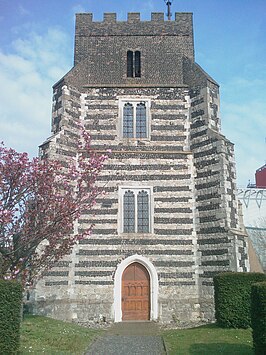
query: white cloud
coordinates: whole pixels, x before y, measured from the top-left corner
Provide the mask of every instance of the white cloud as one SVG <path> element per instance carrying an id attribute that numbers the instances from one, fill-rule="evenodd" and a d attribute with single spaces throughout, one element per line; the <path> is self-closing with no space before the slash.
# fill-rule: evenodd
<path id="1" fill-rule="evenodd" d="M 26 16 L 30 14 L 30 11 L 26 9 L 23 5 L 19 4 L 17 9 L 18 9 L 19 14 L 22 16 Z"/>
<path id="2" fill-rule="evenodd" d="M 71 61 L 69 53 L 70 41 L 67 37 L 64 32 L 57 28 L 50 28 L 47 32 L 41 35 L 35 32 L 28 33 L 27 37 L 19 38 L 13 42 L 9 53 L 0 52 L 0 79 L 2 90 L 0 97 L 0 129 L 1 135 L 0 140 L 4 140 L 5 144 L 14 148 L 20 151 L 26 151 L 33 155 L 37 154 L 38 145 L 42 143 L 50 134 L 51 105 L 52 101 L 52 85 L 56 82 L 70 69 Z"/>
<path id="3" fill-rule="evenodd" d="M 72 9 L 73 14 L 80 13 L 86 13 L 88 9 L 84 9 L 86 8 L 81 4 L 76 4 L 72 7 L 71 11 Z"/>
<path id="4" fill-rule="evenodd" d="M 89 9 L 85 9 L 85 7 L 81 4 L 76 4 L 72 6 L 71 10 L 74 26 L 75 24 L 76 18 L 76 14 L 89 12 L 91 12 L 87 10 Z"/>

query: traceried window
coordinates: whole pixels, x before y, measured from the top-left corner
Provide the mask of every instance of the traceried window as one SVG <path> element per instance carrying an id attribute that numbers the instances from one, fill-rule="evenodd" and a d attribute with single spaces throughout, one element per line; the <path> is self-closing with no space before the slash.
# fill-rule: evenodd
<path id="1" fill-rule="evenodd" d="M 130 233 L 135 232 L 135 197 L 134 192 L 129 190 L 130 191 L 126 191 L 123 197 L 123 232 L 126 233 Z"/>
<path id="2" fill-rule="evenodd" d="M 134 137 L 134 109 L 132 104 L 130 103 L 126 103 L 123 108 L 123 137 L 132 138 Z"/>
<path id="3" fill-rule="evenodd" d="M 150 221 L 149 220 L 149 214 L 150 216 L 149 207 L 149 196 L 147 191 L 143 191 L 138 192 L 137 197 L 137 232 L 140 233 L 148 233 L 150 229 L 149 228 Z"/>
<path id="4" fill-rule="evenodd" d="M 141 77 L 141 55 L 140 51 L 134 51 L 136 52 L 131 51 L 127 51 L 127 77 Z"/>
<path id="5" fill-rule="evenodd" d="M 132 101 L 128 102 L 123 102 L 122 107 L 122 138 L 148 138 L 149 117 L 148 112 L 148 102 L 144 101 L 139 102 L 137 101 Z"/>
<path id="6" fill-rule="evenodd" d="M 135 188 L 123 189 L 122 190 L 122 233 L 151 233 L 151 224 L 150 215 L 151 211 L 150 194 L 150 189 L 144 188 L 145 189 Z"/>
<path id="7" fill-rule="evenodd" d="M 136 138 L 146 138 L 147 136 L 147 121 L 146 108 L 145 103 L 141 102 L 142 103 L 137 104 L 136 109 Z"/>

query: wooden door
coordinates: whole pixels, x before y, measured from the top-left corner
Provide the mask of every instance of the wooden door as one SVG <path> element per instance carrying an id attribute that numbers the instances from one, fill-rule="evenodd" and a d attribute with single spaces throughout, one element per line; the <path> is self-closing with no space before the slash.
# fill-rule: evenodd
<path id="1" fill-rule="evenodd" d="M 122 277 L 122 320 L 150 320 L 150 278 L 148 272 L 145 267 L 138 263 L 133 263 L 124 270 Z"/>

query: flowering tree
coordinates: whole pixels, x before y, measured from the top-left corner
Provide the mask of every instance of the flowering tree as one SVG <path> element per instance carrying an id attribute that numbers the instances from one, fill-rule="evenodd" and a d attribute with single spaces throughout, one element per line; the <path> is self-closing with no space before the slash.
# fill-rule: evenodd
<path id="1" fill-rule="evenodd" d="M 81 234 L 75 230 L 75 224 L 83 210 L 87 210 L 92 207 L 99 192 L 95 182 L 107 156 L 94 153 L 90 146 L 90 138 L 83 129 L 81 142 L 77 146 L 77 156 L 64 162 L 35 159 L 30 160 L 26 153 L 19 153 L 12 149 L 7 149 L 2 142 L 0 146 L 0 278 L 16 278 L 25 282 L 29 276 L 36 277 L 69 252 L 75 243 L 90 234 L 91 227 L 85 232 Z"/>

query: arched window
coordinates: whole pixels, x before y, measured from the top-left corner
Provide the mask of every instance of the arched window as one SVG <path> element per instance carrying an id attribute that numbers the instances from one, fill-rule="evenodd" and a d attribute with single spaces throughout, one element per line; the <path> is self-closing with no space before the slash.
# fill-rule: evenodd
<path id="1" fill-rule="evenodd" d="M 136 51 L 134 52 L 130 50 L 128 51 L 127 52 L 127 77 L 141 77 L 141 55 L 140 51 Z"/>
<path id="2" fill-rule="evenodd" d="M 133 77 L 133 53 L 132 51 L 128 51 L 127 54 L 127 77 Z"/>
<path id="3" fill-rule="evenodd" d="M 134 131 L 133 112 L 133 105 L 130 103 L 125 103 L 123 107 L 123 137 L 132 138 L 134 137 Z"/>
<path id="4" fill-rule="evenodd" d="M 140 102 L 136 100 L 134 102 L 133 100 L 129 102 L 127 101 L 122 101 L 121 109 L 122 117 L 122 121 L 121 125 L 122 127 L 121 132 L 122 138 L 148 138 L 149 124 L 148 114 L 149 102 L 147 101 L 142 101 Z"/>
<path id="5" fill-rule="evenodd" d="M 150 201 L 151 201 L 150 194 L 150 188 L 146 188 L 142 189 L 138 188 L 131 188 L 127 189 L 122 187 L 122 216 L 122 233 L 150 233 L 151 229 L 151 220 L 150 216 L 151 212 Z"/>
<path id="6" fill-rule="evenodd" d="M 141 77 L 141 60 L 140 51 L 136 51 L 135 54 L 135 77 Z"/>
<path id="7" fill-rule="evenodd" d="M 135 231 L 135 196 L 133 191 L 127 191 L 124 193 L 123 200 L 123 232 L 126 233 L 134 233 Z"/>
<path id="8" fill-rule="evenodd" d="M 149 210 L 149 196 L 147 191 L 142 191 L 138 192 L 137 199 L 137 229 L 138 233 L 148 233 L 149 231 L 149 227 L 150 223 L 149 218 L 150 215 Z"/>
<path id="9" fill-rule="evenodd" d="M 146 138 L 147 136 L 147 127 L 146 108 L 145 103 L 138 103 L 136 107 L 136 138 Z"/>

